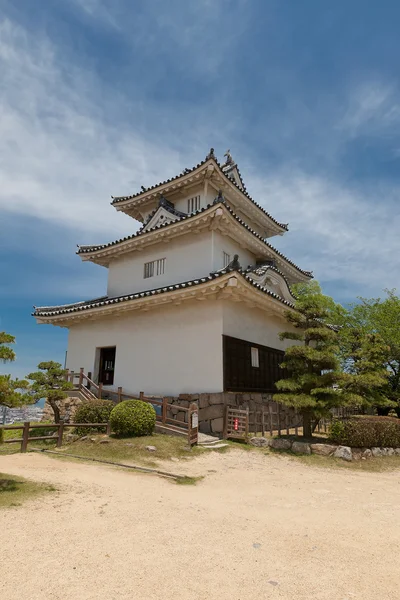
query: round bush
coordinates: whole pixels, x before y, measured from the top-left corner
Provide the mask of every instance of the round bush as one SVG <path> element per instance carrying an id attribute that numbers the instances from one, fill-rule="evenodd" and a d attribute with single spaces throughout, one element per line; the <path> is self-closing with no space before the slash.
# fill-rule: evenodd
<path id="1" fill-rule="evenodd" d="M 107 423 L 110 419 L 110 415 L 115 405 L 114 401 L 106 400 L 102 400 L 87 401 L 79 405 L 74 416 L 74 421 L 77 423 Z M 84 435 L 91 431 L 100 431 L 105 433 L 105 427 L 99 428 L 76 428 L 76 433 Z"/>
<path id="2" fill-rule="evenodd" d="M 156 421 L 156 413 L 152 405 L 146 402 L 139 400 L 126 400 L 116 405 L 113 409 L 110 416 L 111 427 L 113 432 L 120 436 L 140 436 L 151 435 L 154 429 Z"/>
<path id="3" fill-rule="evenodd" d="M 365 447 L 369 448 L 374 447 L 400 447 L 400 419 L 394 417 L 372 416 L 356 416 L 346 419 L 334 421 L 331 427 L 330 434 L 330 439 L 339 444 L 354 447 Z"/>

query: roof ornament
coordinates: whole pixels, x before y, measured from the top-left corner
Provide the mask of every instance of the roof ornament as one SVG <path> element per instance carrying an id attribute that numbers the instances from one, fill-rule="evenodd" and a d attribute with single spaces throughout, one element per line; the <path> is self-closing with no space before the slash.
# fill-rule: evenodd
<path id="1" fill-rule="evenodd" d="M 219 189 L 218 194 L 214 200 L 214 202 L 212 203 L 216 204 L 220 202 L 225 202 L 225 199 L 223 195 L 222 190 L 220 190 Z"/>
<path id="2" fill-rule="evenodd" d="M 224 155 L 225 158 L 226 156 L 226 165 L 231 165 L 235 164 L 230 151 L 229 148 Z"/>
<path id="3" fill-rule="evenodd" d="M 211 147 L 209 152 L 206 157 L 206 160 L 212 159 L 210 158 L 216 159 L 216 157 L 214 153 L 214 148 Z"/>
<path id="4" fill-rule="evenodd" d="M 144 192 L 148 191 L 147 190 L 147 188 L 145 188 L 142 184 L 141 186 L 141 190 Z"/>
<path id="5" fill-rule="evenodd" d="M 232 270 L 240 270 L 241 268 L 241 266 L 239 262 L 239 255 L 237 254 L 235 254 L 233 259 L 230 264 L 229 262 L 228 268 Z"/>

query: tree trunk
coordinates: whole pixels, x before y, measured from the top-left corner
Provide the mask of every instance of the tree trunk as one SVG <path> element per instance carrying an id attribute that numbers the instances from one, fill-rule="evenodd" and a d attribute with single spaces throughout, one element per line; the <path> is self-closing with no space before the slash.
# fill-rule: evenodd
<path id="1" fill-rule="evenodd" d="M 60 421 L 60 410 L 55 400 L 50 400 L 48 399 L 49 404 L 53 410 L 55 423 L 58 424 Z"/>
<path id="2" fill-rule="evenodd" d="M 310 411 L 306 411 L 306 410 L 302 412 L 303 424 L 303 437 L 306 438 L 311 438 L 313 429 L 312 428 L 312 412 Z"/>

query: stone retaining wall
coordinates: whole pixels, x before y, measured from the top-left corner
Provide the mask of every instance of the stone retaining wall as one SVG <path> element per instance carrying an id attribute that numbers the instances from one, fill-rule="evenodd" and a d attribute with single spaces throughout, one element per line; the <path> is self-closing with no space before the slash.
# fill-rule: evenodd
<path id="1" fill-rule="evenodd" d="M 57 402 L 57 403 L 60 408 L 60 414 L 61 418 L 73 422 L 75 413 L 78 407 L 82 402 L 81 398 L 77 396 L 72 398 L 72 396 Z M 44 406 L 44 410 L 42 418 L 42 421 L 54 421 L 54 413 L 52 409 L 47 400 L 46 399 Z"/>
<path id="2" fill-rule="evenodd" d="M 188 408 L 191 403 L 197 403 L 199 408 L 199 430 L 203 433 L 210 433 L 221 434 L 223 431 L 223 424 L 225 405 L 244 409 L 249 408 L 249 411 L 255 411 L 272 400 L 272 394 L 250 393 L 240 393 L 224 392 L 218 393 L 182 394 L 177 397 L 167 397 L 167 402 L 177 406 L 168 411 L 168 417 L 187 421 L 187 412 L 179 411 L 179 405 Z"/>
<path id="3" fill-rule="evenodd" d="M 372 457 L 392 456 L 396 455 L 400 456 L 400 448 L 355 448 L 333 444 L 317 443 L 309 443 L 297 441 L 293 441 L 285 438 L 274 438 L 254 437 L 249 440 L 250 444 L 260 447 L 270 447 L 276 450 L 281 450 L 290 451 L 296 454 L 303 454 L 307 455 L 314 454 L 325 456 L 330 456 L 348 461 L 359 460 L 365 460 Z"/>

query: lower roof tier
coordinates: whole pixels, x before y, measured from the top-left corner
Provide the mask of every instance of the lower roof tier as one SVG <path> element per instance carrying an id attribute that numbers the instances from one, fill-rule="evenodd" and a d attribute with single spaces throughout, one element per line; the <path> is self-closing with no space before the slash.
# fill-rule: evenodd
<path id="1" fill-rule="evenodd" d="M 272 313 L 283 314 L 285 311 L 295 309 L 293 302 L 286 299 L 266 287 L 266 282 L 261 279 L 266 273 L 258 275 L 258 281 L 254 279 L 254 274 L 233 265 L 205 277 L 143 292 L 115 297 L 104 296 L 96 299 L 65 305 L 42 307 L 35 307 L 33 315 L 39 323 L 46 323 L 66 327 L 86 319 L 97 319 L 111 317 L 120 313 L 133 310 L 148 310 L 162 306 L 171 302 L 177 304 L 187 300 L 200 299 L 230 300 L 244 302 L 252 307 L 257 307 Z"/>

